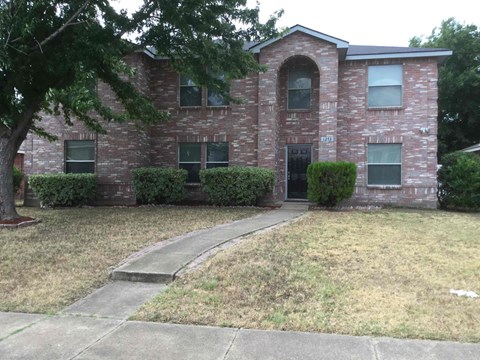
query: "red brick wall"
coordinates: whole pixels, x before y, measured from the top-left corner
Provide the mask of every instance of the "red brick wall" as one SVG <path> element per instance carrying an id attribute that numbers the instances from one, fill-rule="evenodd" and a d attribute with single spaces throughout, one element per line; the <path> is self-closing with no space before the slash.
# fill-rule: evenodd
<path id="1" fill-rule="evenodd" d="M 338 53 L 335 45 L 302 33 L 297 32 L 262 49 L 260 56 L 260 63 L 267 65 L 269 70 L 265 73 L 260 75 L 259 99 L 259 166 L 276 168 L 277 182 L 274 193 L 274 201 L 278 203 L 285 199 L 286 186 L 285 181 L 285 145 L 290 144 L 313 144 L 312 161 L 325 160 L 336 161 L 336 143 L 320 143 L 320 136 L 336 136 L 337 117 L 338 73 Z M 285 110 L 286 79 L 284 73 L 293 61 L 301 61 L 302 57 L 308 59 L 314 66 L 313 96 L 311 112 Z"/>
<path id="2" fill-rule="evenodd" d="M 202 89 L 202 106 L 183 108 L 179 107 L 179 75 L 169 67 L 167 61 L 156 61 L 153 65 L 151 73 L 151 95 L 160 109 L 168 110 L 171 114 L 171 120 L 152 127 L 150 143 L 150 158 L 152 166 L 177 166 L 178 152 L 178 142 L 229 142 L 230 165 L 257 166 L 257 100 L 258 76 L 253 74 L 245 79 L 233 81 L 230 88 L 230 93 L 232 97 L 242 100 L 242 104 L 223 107 L 206 107 L 206 101 L 207 89 Z"/>
<path id="3" fill-rule="evenodd" d="M 277 181 L 272 196 L 267 200 L 271 203 L 279 203 L 285 199 L 285 147 L 289 144 L 312 144 L 312 161 L 347 160 L 357 163 L 358 173 L 354 202 L 381 203 L 415 206 L 434 207 L 436 203 L 436 165 L 437 65 L 434 59 L 416 59 L 385 61 L 355 61 L 339 62 L 337 49 L 334 45 L 297 32 L 262 49 L 258 61 L 269 68 L 265 73 L 251 75 L 231 83 L 231 95 L 243 102 L 220 108 L 206 107 L 206 89 L 203 89 L 202 106 L 190 108 L 179 108 L 179 76 L 165 60 L 154 60 L 143 54 L 134 54 L 127 60 L 137 68 L 137 77 L 131 80 L 143 93 L 152 97 L 159 109 L 171 112 L 171 120 L 140 131 L 132 124 L 106 124 L 108 135 L 92 134 L 79 125 L 69 128 L 64 125 L 62 119 L 46 116 L 43 125 L 60 138 L 54 144 L 30 135 L 26 142 L 25 170 L 27 174 L 64 171 L 64 141 L 72 139 L 96 139 L 96 172 L 100 181 L 98 203 L 134 203 L 134 197 L 131 187 L 130 170 L 139 166 L 177 166 L 179 142 L 212 142 L 229 141 L 230 165 L 268 167 L 276 170 Z M 402 63 L 404 71 L 404 107 L 393 110 L 368 110 L 367 105 L 367 70 L 369 64 L 384 64 Z M 366 186 L 366 144 L 397 141 L 403 144 L 402 186 L 397 189 L 385 189 Z M 288 68 L 303 63 L 312 67 L 313 73 L 312 105 L 310 111 L 289 111 L 286 106 Z M 104 84 L 98 84 L 107 104 L 121 112 L 121 107 L 114 95 Z M 333 136 L 334 142 L 320 142 L 323 136 Z M 430 128 L 429 134 L 422 134 L 419 128 Z"/>
<path id="4" fill-rule="evenodd" d="M 25 154 L 25 171 L 26 175 L 45 173 L 57 173 L 65 171 L 65 140 L 94 140 L 96 144 L 95 159 L 95 171 L 98 177 L 97 204 L 133 204 L 135 200 L 131 185 L 131 169 L 141 166 L 148 166 L 150 162 L 149 152 L 150 146 L 149 130 L 142 131 L 133 123 L 103 123 L 104 127 L 107 131 L 107 135 L 97 134 L 91 132 L 78 122 L 74 122 L 74 126 L 68 126 L 64 123 L 63 118 L 43 114 L 42 126 L 49 132 L 59 137 L 58 141 L 50 142 L 42 138 L 29 134 L 24 144 Z M 148 94 L 148 72 L 142 68 L 148 59 L 141 55 L 137 54 L 128 59 L 138 70 L 134 83 L 139 90 Z M 120 112 L 122 107 L 120 102 L 106 84 L 98 83 L 98 90 L 102 95 L 105 104 Z M 26 203 L 31 205 L 36 203 L 31 191 L 27 190 Z"/>
<path id="5" fill-rule="evenodd" d="M 355 61 L 345 62 L 340 66 L 339 85 L 338 144 L 338 160 L 345 160 L 355 162 L 358 170 L 356 188 L 353 200 L 370 203 L 386 203 L 399 205 L 436 207 L 437 121 L 437 62 L 433 59 L 407 59 L 409 60 Z M 368 89 L 367 78 L 368 64 L 403 64 L 403 105 L 400 109 L 369 110 L 367 104 L 367 93 Z M 396 189 L 390 189 L 383 187 L 367 186 L 367 157 L 366 152 L 368 143 L 402 143 L 402 186 Z M 419 129 L 428 128 L 430 132 L 423 134 Z"/>

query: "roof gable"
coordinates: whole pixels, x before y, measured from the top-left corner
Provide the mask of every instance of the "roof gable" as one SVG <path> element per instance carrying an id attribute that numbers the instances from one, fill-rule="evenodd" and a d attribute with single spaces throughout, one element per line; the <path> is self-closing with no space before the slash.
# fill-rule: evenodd
<path id="1" fill-rule="evenodd" d="M 349 45 L 347 41 L 310 29 L 300 25 L 295 25 L 288 30 L 284 35 L 279 37 L 270 39 L 260 43 L 254 45 L 248 49 L 254 53 L 259 53 L 261 49 L 274 43 L 296 32 L 301 32 L 311 36 L 320 40 L 326 41 L 336 45 L 337 49 L 348 49 Z"/>

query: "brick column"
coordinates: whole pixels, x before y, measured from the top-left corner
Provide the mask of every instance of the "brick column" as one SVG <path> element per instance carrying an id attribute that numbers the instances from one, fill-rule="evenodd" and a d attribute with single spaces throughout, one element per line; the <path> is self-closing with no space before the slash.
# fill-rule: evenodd
<path id="1" fill-rule="evenodd" d="M 337 161 L 337 120 L 338 114 L 337 110 L 338 98 L 338 56 L 336 51 L 326 51 L 318 59 L 318 63 L 320 71 L 319 114 L 318 124 L 319 128 L 318 159 L 314 157 L 314 161 Z"/>

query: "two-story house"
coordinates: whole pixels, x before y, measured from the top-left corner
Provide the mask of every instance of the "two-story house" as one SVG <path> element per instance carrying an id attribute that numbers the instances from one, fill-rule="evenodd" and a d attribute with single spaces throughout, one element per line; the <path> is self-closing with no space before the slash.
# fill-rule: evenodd
<path id="1" fill-rule="evenodd" d="M 131 184 L 131 169 L 142 166 L 176 167 L 188 169 L 190 188 L 195 189 L 200 169 L 222 166 L 256 166 L 274 169 L 277 181 L 268 202 L 278 204 L 289 199 L 305 199 L 307 186 L 306 168 L 312 161 L 351 161 L 357 165 L 357 182 L 352 201 L 359 203 L 391 204 L 409 206 L 436 207 L 436 198 L 438 65 L 452 52 L 444 49 L 349 45 L 346 41 L 297 25 L 282 37 L 246 46 L 268 70 L 230 83 L 230 95 L 243 101 L 239 104 L 230 104 L 219 94 L 196 85 L 187 74 L 177 74 L 166 60 L 149 50 L 131 55 L 129 61 L 139 71 L 134 83 L 140 90 L 154 99 L 156 106 L 172 113 L 172 120 L 140 130 L 132 124 L 106 124 L 107 135 L 91 133 L 79 125 L 67 128 L 61 118 L 46 116 L 43 123 L 47 130 L 59 136 L 60 140 L 52 143 L 30 135 L 25 144 L 25 174 L 61 172 L 95 172 L 99 182 L 98 204 L 130 204 L 135 202 Z M 115 108 L 120 105 L 105 86 L 99 83 L 98 90 L 103 93 L 105 102 Z"/>

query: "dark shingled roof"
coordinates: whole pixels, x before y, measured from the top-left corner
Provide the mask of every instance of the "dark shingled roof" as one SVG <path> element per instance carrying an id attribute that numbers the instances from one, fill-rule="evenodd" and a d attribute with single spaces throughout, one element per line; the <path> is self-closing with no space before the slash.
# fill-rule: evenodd
<path id="1" fill-rule="evenodd" d="M 449 51 L 449 49 L 433 48 L 423 48 L 403 47 L 381 46 L 357 45 L 349 45 L 347 56 L 366 55 L 394 54 L 410 53 L 414 54 L 415 53 L 438 52 L 439 51 Z"/>
<path id="2" fill-rule="evenodd" d="M 389 58 L 399 58 L 436 57 L 438 62 L 444 61 L 448 56 L 452 55 L 452 51 L 448 49 L 438 48 L 417 48 L 407 47 L 385 46 L 355 45 L 351 45 L 344 40 L 339 39 L 299 25 L 295 25 L 289 29 L 289 33 L 282 36 L 287 36 L 297 31 L 299 31 L 322 40 L 331 42 L 337 45 L 339 52 L 339 60 L 363 60 Z M 281 37 L 259 42 L 245 42 L 242 48 L 246 51 L 251 51 L 258 53 L 260 49 L 273 43 L 281 39 Z M 154 48 L 148 47 L 145 51 L 146 54 L 154 58 L 163 58 Z"/>

